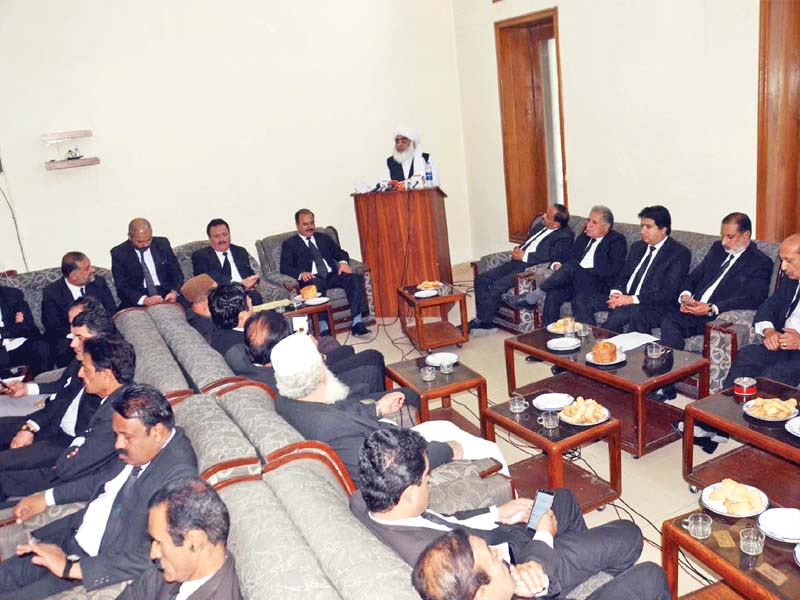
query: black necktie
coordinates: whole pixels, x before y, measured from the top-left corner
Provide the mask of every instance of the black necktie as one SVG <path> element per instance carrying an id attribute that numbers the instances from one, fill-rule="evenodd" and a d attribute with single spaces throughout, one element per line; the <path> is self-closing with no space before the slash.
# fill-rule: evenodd
<path id="1" fill-rule="evenodd" d="M 145 285 L 148 296 L 155 296 L 159 294 L 153 280 L 152 275 L 145 261 L 144 254 L 147 249 L 137 249 L 140 255 L 141 263 L 144 277 Z"/>
<path id="2" fill-rule="evenodd" d="M 733 256 L 732 254 L 728 254 L 726 258 L 715 273 L 713 277 L 709 280 L 707 285 L 704 286 L 694 294 L 693 294 L 696 299 L 700 299 L 710 287 L 717 283 L 724 273 L 729 264 L 732 262 Z"/>
<path id="3" fill-rule="evenodd" d="M 328 274 L 328 268 L 327 268 L 323 257 L 319 249 L 315 243 L 313 237 L 306 237 L 308 246 L 312 253 L 317 272 L 317 276 L 324 279 Z"/>
<path id="4" fill-rule="evenodd" d="M 80 290 L 80 296 L 83 297 L 85 296 L 85 287 L 81 287 Z"/>
<path id="5" fill-rule="evenodd" d="M 653 259 L 655 248 L 655 246 L 649 246 L 649 253 L 647 259 L 641 264 L 639 269 L 635 275 L 633 280 L 628 287 L 627 294 L 636 294 L 636 290 L 638 289 L 639 285 L 648 269 Z"/>
<path id="6" fill-rule="evenodd" d="M 789 318 L 796 308 L 800 299 L 800 294 L 797 293 L 800 291 L 800 285 L 799 283 L 796 289 L 795 294 L 785 316 L 785 320 Z"/>
<path id="7" fill-rule="evenodd" d="M 583 260 L 589 252 L 592 246 L 597 240 L 593 238 L 592 238 L 587 245 L 582 254 L 579 262 Z"/>
<path id="8" fill-rule="evenodd" d="M 535 234 L 522 246 L 521 245 L 521 250 L 525 250 L 535 241 L 541 237 L 544 233 L 548 231 L 548 229 L 543 227 L 540 231 Z"/>
<path id="9" fill-rule="evenodd" d="M 135 484 L 142 469 L 139 465 L 132 469 L 128 477 L 118 493 L 114 501 L 114 505 L 118 506 L 126 502 L 132 493 Z"/>
<path id="10" fill-rule="evenodd" d="M 133 493 L 135 484 L 141 471 L 141 467 L 134 467 L 114 499 L 109 517 L 103 536 L 104 539 L 114 539 L 118 533 L 128 525 L 125 521 L 125 515 L 122 510 L 130 510 L 130 499 Z M 104 487 L 100 487 L 100 492 L 104 491 Z"/>
<path id="11" fill-rule="evenodd" d="M 232 277 L 232 273 L 231 266 L 228 255 L 228 252 L 223 252 L 224 259 L 222 265 L 222 273 L 227 279 L 227 281 L 230 281 Z"/>

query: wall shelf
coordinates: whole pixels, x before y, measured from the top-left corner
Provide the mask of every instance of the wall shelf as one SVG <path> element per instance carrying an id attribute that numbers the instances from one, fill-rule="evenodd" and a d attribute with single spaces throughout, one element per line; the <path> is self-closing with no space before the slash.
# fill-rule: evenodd
<path id="1" fill-rule="evenodd" d="M 68 131 L 42 134 L 41 138 L 43 142 L 50 144 L 74 139 L 90 137 L 92 136 L 92 130 L 77 130 L 73 131 Z"/>
<path id="2" fill-rule="evenodd" d="M 55 170 L 87 166 L 100 164 L 100 160 L 99 157 L 89 157 L 87 158 L 64 160 L 52 160 L 45 163 L 46 169 L 49 170 Z"/>

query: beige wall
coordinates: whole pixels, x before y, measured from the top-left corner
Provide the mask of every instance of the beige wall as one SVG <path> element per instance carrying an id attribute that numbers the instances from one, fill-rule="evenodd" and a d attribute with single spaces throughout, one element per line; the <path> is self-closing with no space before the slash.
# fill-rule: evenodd
<path id="1" fill-rule="evenodd" d="M 758 0 L 504 0 L 498 3 L 454 0 L 454 8 L 468 185 L 470 196 L 473 252 L 476 256 L 508 245 L 494 30 L 494 22 L 558 5 L 568 192 L 571 212 L 585 215 L 592 204 L 608 204 L 619 221 L 634 221 L 641 206 L 659 203 L 671 208 L 674 227 L 716 233 L 721 216 L 732 210 L 743 210 L 755 217 L 758 55 Z"/>
<path id="2" fill-rule="evenodd" d="M 247 1 L 194 0 L 187 2 L 100 0 L 3 0 L 0 5 L 0 155 L 8 176 L 0 181 L 16 205 L 31 269 L 55 265 L 67 249 L 84 249 L 96 264 L 109 266 L 108 249 L 123 239 L 127 222 L 137 214 L 151 219 L 157 234 L 168 236 L 174 244 L 202 238 L 207 220 L 221 215 L 231 223 L 234 240 L 252 251 L 255 238 L 291 229 L 293 211 L 303 205 L 316 211 L 319 223 L 338 225 L 345 249 L 360 255 L 351 193 L 356 180 L 377 181 L 392 144 L 393 127 L 404 123 L 419 128 L 441 171 L 447 200 L 452 261 L 468 260 L 471 249 L 451 3 L 437 0 Z M 40 141 L 41 133 L 86 128 L 94 129 L 94 138 L 76 141 L 83 154 L 100 156 L 102 165 L 51 172 L 43 165 L 54 153 Z M 21 268 L 5 206 L 0 206 L 0 269 Z M 413 22 L 412 31 L 397 26 Z"/>

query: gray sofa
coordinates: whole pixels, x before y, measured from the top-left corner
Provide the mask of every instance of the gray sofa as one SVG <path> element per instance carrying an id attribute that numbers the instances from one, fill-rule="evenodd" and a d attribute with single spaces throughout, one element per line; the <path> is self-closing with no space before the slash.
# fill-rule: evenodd
<path id="1" fill-rule="evenodd" d="M 687 341 L 686 350 L 702 354 L 711 361 L 710 388 L 712 393 L 720 390 L 739 347 L 757 341 L 757 336 L 752 326 L 753 310 L 737 310 L 721 313 L 717 319 L 707 324 L 705 334 L 691 337 Z M 496 326 L 513 333 L 528 333 L 540 325 L 541 306 L 536 310 L 521 309 L 515 311 L 503 305 L 495 320 Z M 690 270 L 696 267 L 719 236 L 676 230 L 672 230 L 672 238 L 690 248 L 692 255 Z M 535 265 L 518 274 L 512 291 L 517 295 L 531 290 L 549 276 L 550 271 L 547 265 Z M 471 264 L 475 276 L 511 260 L 509 251 L 486 255 Z M 775 261 L 770 288 L 775 289 L 780 271 L 780 261 L 778 255 L 779 243 L 756 241 L 758 248 Z M 614 229 L 625 236 L 628 246 L 640 239 L 640 224 L 615 223 Z M 584 229 L 587 219 L 583 217 L 572 216 L 568 225 L 577 235 Z M 598 324 L 602 326 L 608 315 L 606 310 L 595 314 Z M 562 307 L 562 315 L 571 315 L 571 306 L 566 302 Z M 656 329 L 652 334 L 658 336 L 661 330 Z"/>
<path id="2" fill-rule="evenodd" d="M 294 235 L 298 235 L 296 231 L 269 236 L 256 241 L 255 243 L 261 267 L 262 278 L 282 286 L 293 289 L 297 289 L 297 281 L 291 277 L 284 275 L 280 272 L 280 263 L 282 242 Z M 349 330 L 352 319 L 349 306 L 343 290 L 338 288 L 334 288 L 325 293 L 331 300 L 337 333 Z M 364 275 L 364 291 L 368 306 L 369 314 L 365 319 L 366 323 L 374 322 L 374 303 L 371 277 L 368 266 L 354 259 L 350 259 L 350 266 L 354 272 Z M 317 232 L 327 234 L 339 245 L 339 238 L 337 230 L 331 226 L 324 228 L 317 228 Z"/>

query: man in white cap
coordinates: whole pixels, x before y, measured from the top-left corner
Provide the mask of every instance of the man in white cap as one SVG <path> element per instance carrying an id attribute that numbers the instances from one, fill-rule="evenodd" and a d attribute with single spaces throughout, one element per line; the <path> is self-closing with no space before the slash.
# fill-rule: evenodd
<path id="1" fill-rule="evenodd" d="M 419 396 L 412 390 L 405 388 L 371 394 L 350 394 L 350 390 L 327 367 L 310 337 L 303 334 L 293 334 L 282 340 L 272 349 L 271 359 L 279 394 L 275 400 L 275 410 L 307 439 L 326 443 L 336 451 L 355 482 L 359 484 L 359 452 L 364 441 L 371 432 L 381 429 L 396 428 L 396 424 L 383 418 L 398 413 L 405 403 L 419 405 Z M 495 458 L 502 466 L 501 472 L 508 475 L 507 463 L 496 444 L 467 433 L 448 421 L 428 421 L 412 428 L 427 440 L 427 455 L 432 469 L 455 459 Z M 364 400 L 374 400 L 374 403 L 363 403 Z"/>
<path id="2" fill-rule="evenodd" d="M 426 171 L 426 164 L 431 166 L 433 180 L 432 185 L 439 186 L 439 176 L 438 169 L 432 161 L 429 153 L 422 153 L 420 146 L 421 139 L 419 132 L 413 129 L 399 126 L 394 133 L 394 150 L 392 155 L 386 159 L 386 166 L 382 180 L 404 181 L 416 175 L 425 177 Z"/>

